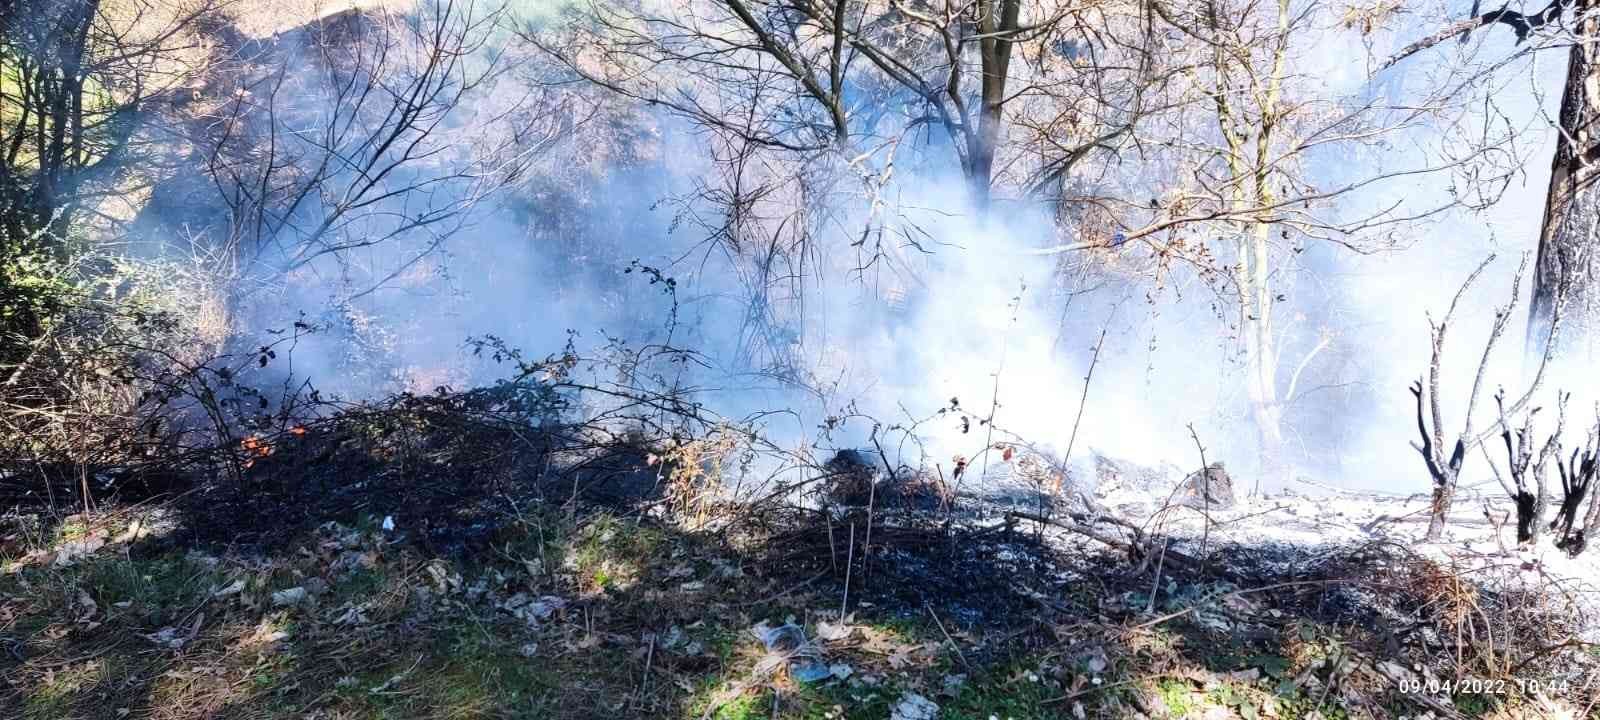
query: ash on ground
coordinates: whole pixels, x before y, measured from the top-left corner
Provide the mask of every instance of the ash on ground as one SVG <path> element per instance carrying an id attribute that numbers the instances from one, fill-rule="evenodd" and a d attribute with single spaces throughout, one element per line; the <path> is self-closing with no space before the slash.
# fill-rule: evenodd
<path id="1" fill-rule="evenodd" d="M 1547 537 L 1533 547 L 1516 544 L 1515 503 L 1492 485 L 1460 488 L 1441 541 L 1424 542 L 1432 501 L 1426 492 L 1409 495 L 1338 490 L 1300 477 L 1294 484 L 1300 488 L 1251 497 L 1247 486 L 1228 477 L 1219 464 L 1186 474 L 1174 469 L 1150 468 L 1096 457 L 1096 466 L 1110 469 L 1090 494 L 1111 512 L 1153 534 L 1169 537 L 1173 547 L 1203 556 L 1243 577 L 1282 578 L 1300 566 L 1366 547 L 1398 547 L 1471 579 L 1483 593 L 1512 595 L 1535 592 L 1564 607 L 1555 609 L 1586 619 L 1600 614 L 1600 553 L 1590 552 L 1572 557 Z M 1583 621 L 1578 629 L 1586 642 L 1600 641 L 1600 625 Z M 1202 485 L 1208 474 L 1213 493 L 1206 504 Z"/>

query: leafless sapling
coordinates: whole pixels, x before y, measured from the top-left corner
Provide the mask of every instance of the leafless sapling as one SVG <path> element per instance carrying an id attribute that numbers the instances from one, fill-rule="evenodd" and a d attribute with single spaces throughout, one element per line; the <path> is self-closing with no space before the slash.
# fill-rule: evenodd
<path id="1" fill-rule="evenodd" d="M 1595 493 L 1590 493 L 1590 499 L 1589 506 L 1584 518 L 1581 533 L 1583 538 L 1591 537 L 1600 532 L 1600 497 Z M 1600 421 L 1590 433 L 1589 438 L 1591 443 L 1600 444 Z M 1581 553 L 1584 548 L 1581 544 L 1577 549 L 1567 548 L 1569 552 L 1574 554 Z M 1593 473 L 1593 459 L 1591 455 L 1591 473 Z"/>
<path id="2" fill-rule="evenodd" d="M 1458 290 L 1442 320 L 1435 322 L 1430 319 L 1432 351 L 1426 385 L 1421 378 L 1409 387 L 1416 401 L 1416 418 L 1421 441 L 1411 443 L 1423 457 L 1433 483 L 1429 528 L 1425 537 L 1429 542 L 1441 538 L 1454 497 L 1467 452 L 1478 447 L 1496 432 L 1496 427 L 1479 433 L 1473 426 L 1473 418 L 1494 347 L 1505 333 L 1517 303 L 1522 278 L 1529 262 L 1525 253 L 1513 279 L 1510 302 L 1496 311 L 1489 338 L 1486 342 L 1462 416 L 1462 428 L 1447 456 L 1439 389 L 1445 336 L 1462 297 L 1493 259 L 1492 254 L 1473 271 Z M 1525 392 L 1510 406 L 1501 405 L 1502 416 L 1517 415 L 1527 406 L 1540 386 L 1556 344 L 1562 308 L 1558 305 L 1544 353 Z"/>
<path id="3" fill-rule="evenodd" d="M 1539 539 L 1548 501 L 1547 482 L 1549 461 L 1555 457 L 1559 466 L 1560 440 L 1564 426 L 1566 405 L 1570 394 L 1564 394 L 1559 398 L 1556 428 L 1543 445 L 1536 450 L 1533 427 L 1533 421 L 1539 410 L 1535 408 L 1528 412 L 1521 426 L 1513 431 L 1506 415 L 1503 389 L 1495 394 L 1502 439 L 1506 448 L 1511 483 L 1507 484 L 1497 469 L 1490 463 L 1497 479 L 1507 494 L 1515 502 L 1517 517 L 1517 543 L 1522 544 L 1536 543 Z M 1532 488 L 1528 487 L 1531 474 Z"/>
<path id="4" fill-rule="evenodd" d="M 1550 529 L 1556 533 L 1556 545 L 1574 557 L 1586 549 L 1588 536 L 1600 527 L 1600 511 L 1593 499 L 1593 487 L 1596 475 L 1600 473 L 1600 458 L 1596 446 L 1597 434 L 1600 430 L 1598 426 L 1588 432 L 1583 447 L 1574 449 L 1564 464 L 1558 460 L 1557 467 L 1561 482 L 1562 500 Z M 1588 510 L 1580 520 L 1580 513 L 1586 500 L 1590 501 Z"/>

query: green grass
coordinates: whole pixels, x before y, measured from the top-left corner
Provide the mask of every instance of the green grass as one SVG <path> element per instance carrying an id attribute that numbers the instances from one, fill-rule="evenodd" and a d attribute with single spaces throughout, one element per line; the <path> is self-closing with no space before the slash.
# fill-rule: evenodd
<path id="1" fill-rule="evenodd" d="M 17 617 L 15 631 L 35 630 L 62 616 L 81 618 L 88 613 L 92 619 L 103 622 L 113 617 L 121 627 L 135 626 L 146 632 L 179 621 L 208 597 L 212 589 L 220 585 L 223 576 L 210 568 L 181 556 L 131 560 L 117 555 L 101 553 L 65 568 L 30 566 L 8 574 L 0 572 L 0 598 L 33 595 L 45 602 L 35 607 L 37 611 Z M 94 605 L 92 614 L 84 600 Z"/>
<path id="2" fill-rule="evenodd" d="M 763 720 L 770 717 L 770 695 L 766 693 L 755 695 L 745 695 L 719 707 L 712 716 L 716 720 Z"/>
<path id="3" fill-rule="evenodd" d="M 1348 720 L 1349 712 L 1336 701 L 1326 699 L 1319 705 L 1316 699 L 1299 690 L 1287 695 L 1278 695 L 1275 699 L 1277 712 L 1282 720 L 1299 720 L 1312 717 L 1314 711 L 1326 720 Z"/>
<path id="4" fill-rule="evenodd" d="M 1198 706 L 1194 698 L 1193 688 L 1188 682 L 1171 678 L 1161 678 L 1156 684 L 1156 692 L 1170 716 L 1178 718 L 1187 717 L 1189 713 L 1196 710 Z"/>
<path id="5" fill-rule="evenodd" d="M 156 624 L 174 621 L 204 599 L 221 578 L 214 570 L 184 558 L 165 558 L 142 560 L 127 560 L 115 556 L 85 564 L 80 580 L 85 590 L 103 607 L 111 607 L 121 603 L 128 603 L 126 610 L 143 622 Z"/>
<path id="6" fill-rule="evenodd" d="M 800 716 L 806 720 L 835 720 L 858 717 L 871 718 L 888 717 L 892 706 L 899 693 L 893 686 L 873 687 L 847 681 L 833 681 L 821 685 L 803 687 L 795 701 Z M 835 707 L 839 708 L 839 712 L 834 712 Z"/>
<path id="7" fill-rule="evenodd" d="M 88 534 L 88 525 L 78 518 L 74 517 L 63 521 L 56 527 L 56 543 L 67 542 L 83 538 Z"/>
<path id="8" fill-rule="evenodd" d="M 925 616 L 913 616 L 911 617 L 896 617 L 866 622 L 869 626 L 890 634 L 900 640 L 908 640 L 941 637 L 937 630 L 930 627 L 931 623 L 927 621 Z"/>
<path id="9" fill-rule="evenodd" d="M 91 660 L 86 662 L 61 668 L 27 696 L 24 707 L 23 717 L 29 720 L 54 720 L 68 716 L 77 696 L 104 681 L 109 675 L 109 668 L 106 663 Z"/>
<path id="10" fill-rule="evenodd" d="M 448 658 L 444 664 L 434 669 L 432 676 L 424 685 L 434 690 L 442 703 L 451 708 L 483 707 L 502 712 L 532 712 L 541 708 L 561 686 L 561 677 L 540 669 L 542 664 L 524 657 L 504 638 L 473 622 L 463 620 L 444 630 L 439 657 Z"/>
<path id="11" fill-rule="evenodd" d="M 370 599 L 384 588 L 390 578 L 380 568 L 357 567 L 333 582 L 329 601 L 334 604 L 342 604 L 348 602 L 360 602 Z"/>
<path id="12" fill-rule="evenodd" d="M 940 698 L 941 717 L 950 720 L 987 720 L 992 716 L 1014 720 L 1041 720 L 1070 717 L 1072 703 L 1065 701 L 1069 691 L 1035 673 L 1033 664 L 1022 662 L 968 678 L 954 697 Z M 1120 695 L 1121 688 L 1108 687 L 1103 690 L 1085 692 L 1073 698 L 1091 708 Z"/>
<path id="13" fill-rule="evenodd" d="M 135 718 L 158 708 L 193 708 L 184 718 L 223 715 L 288 720 L 314 711 L 346 719 L 519 718 L 554 720 L 625 717 L 821 720 L 888 717 L 905 693 L 914 692 L 940 705 L 940 720 L 1039 720 L 1072 716 L 1080 703 L 1088 717 L 1120 717 L 1136 693 L 1160 716 L 1185 718 L 1226 709 L 1233 717 L 1267 716 L 1266 707 L 1283 720 L 1349 720 L 1355 711 L 1337 698 L 1284 686 L 1306 663 L 1333 660 L 1361 648 L 1329 627 L 1285 627 L 1286 647 L 1230 643 L 1183 623 L 1170 623 L 1121 648 L 1111 636 L 1101 638 L 1109 665 L 1095 668 L 1103 686 L 1088 685 L 1082 651 L 1050 642 L 998 647 L 957 632 L 959 658 L 930 616 L 859 609 L 852 638 L 828 647 L 828 662 L 850 665 L 850 677 L 800 685 L 785 674 L 758 671 L 761 648 L 748 629 L 759 620 L 810 622 L 837 598 L 831 590 L 770 598 L 793 581 L 756 574 L 713 579 L 712 567 L 738 559 L 717 554 L 718 545 L 675 535 L 670 529 L 606 516 L 580 521 L 556 511 L 500 531 L 493 552 L 466 559 L 433 557 L 420 548 L 379 543 L 369 531 L 353 542 L 347 529 L 314 533 L 298 549 L 269 558 L 224 555 L 214 562 L 178 549 L 160 557 L 133 559 L 115 542 L 68 567 L 25 565 L 0 576 L 0 609 L 10 616 L 2 634 L 22 640 L 27 656 L 48 661 L 19 669 L 17 716 L 23 720 L 92 717 L 103 707 L 128 707 Z M 516 618 L 500 602 L 515 593 L 563 597 L 568 609 L 540 623 Z M 270 593 L 325 577 L 330 591 L 313 602 L 274 607 Z M 204 620 L 180 650 L 150 643 L 149 635 L 169 626 L 187 638 L 196 617 Z M 1414 710 L 1403 697 L 1381 692 L 1375 699 L 1397 714 Z M 1456 706 L 1470 717 L 1490 710 L 1481 698 L 1461 697 Z M 211 592 L 245 578 L 243 592 L 219 598 Z M 440 566 L 461 585 L 436 583 L 429 569 Z M 707 583 L 707 592 L 681 592 L 678 586 L 691 579 Z M 341 560 L 352 552 L 371 553 L 370 567 Z M 1241 681 L 1226 672 L 1259 668 L 1260 679 Z M 90 623 L 84 617 L 85 595 L 97 609 Z M 360 620 L 344 620 L 350 607 L 361 607 Z M 960 685 L 946 683 L 956 672 L 967 677 Z"/>
<path id="14" fill-rule="evenodd" d="M 643 571 L 656 559 L 655 555 L 665 541 L 664 535 L 655 529 L 621 521 L 609 515 L 597 517 L 577 534 L 570 551 L 572 564 L 577 568 L 580 578 L 592 585 L 592 590 L 609 591 L 629 588 L 641 579 Z M 565 563 L 566 552 L 559 553 Z"/>
<path id="15" fill-rule="evenodd" d="M 379 718 L 448 717 L 551 717 L 564 682 L 577 681 L 551 670 L 547 659 L 523 657 L 513 644 L 515 635 L 479 624 L 474 618 L 461 617 L 434 631 L 422 645 L 408 647 L 391 655 L 387 663 L 335 680 L 331 691 L 340 710 L 358 717 Z"/>
<path id="16" fill-rule="evenodd" d="M 1453 696 L 1452 701 L 1456 709 L 1468 717 L 1481 717 L 1487 715 L 1495 709 L 1498 704 L 1494 696 L 1485 694 L 1459 693 Z"/>
<path id="17" fill-rule="evenodd" d="M 1256 720 L 1259 714 L 1257 706 L 1257 698 L 1251 693 L 1242 688 L 1229 683 L 1222 683 L 1207 693 L 1206 697 L 1213 704 L 1231 709 L 1246 720 Z"/>

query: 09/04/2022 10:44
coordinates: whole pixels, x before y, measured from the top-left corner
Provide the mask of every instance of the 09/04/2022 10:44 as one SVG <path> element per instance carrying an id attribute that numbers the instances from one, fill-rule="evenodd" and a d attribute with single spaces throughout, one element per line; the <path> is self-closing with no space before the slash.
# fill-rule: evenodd
<path id="1" fill-rule="evenodd" d="M 1468 678 L 1454 679 L 1399 679 L 1396 687 L 1401 693 L 1492 695 L 1540 693 L 1563 693 L 1568 689 L 1566 681 L 1558 679 L 1544 680 Z"/>

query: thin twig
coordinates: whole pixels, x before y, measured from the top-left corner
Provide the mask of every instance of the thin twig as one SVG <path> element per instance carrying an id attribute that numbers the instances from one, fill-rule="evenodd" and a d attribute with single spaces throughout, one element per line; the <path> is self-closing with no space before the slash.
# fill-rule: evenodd
<path id="1" fill-rule="evenodd" d="M 638 690 L 635 695 L 634 704 L 636 708 L 642 706 L 643 697 L 648 685 L 649 676 L 653 661 L 654 650 L 656 643 L 656 637 L 654 633 L 649 634 L 650 642 L 647 651 L 646 661 Z"/>
<path id="2" fill-rule="evenodd" d="M 1076 439 L 1085 410 L 1088 395 L 1092 382 L 1092 378 L 1098 362 L 1106 335 L 1107 329 L 1103 327 L 1094 347 L 1090 363 L 1085 376 L 1083 388 L 1068 443 L 1061 460 L 1061 464 L 1063 473 L 1070 462 Z M 1041 487 L 1039 502 L 1039 512 L 1041 516 L 1045 515 L 1043 507 L 1043 493 Z"/>
<path id="3" fill-rule="evenodd" d="M 1212 525 L 1210 510 L 1211 499 L 1210 492 L 1211 475 L 1205 452 L 1205 448 L 1200 440 L 1192 422 L 1187 425 L 1198 451 L 1201 462 L 1202 485 L 1205 507 L 1202 540 L 1201 559 L 1203 563 L 1208 563 L 1209 557 L 1209 536 Z M 1202 575 L 1206 568 L 1202 565 Z"/>
<path id="4" fill-rule="evenodd" d="M 987 476 L 989 454 L 993 446 L 994 419 L 997 413 L 1000 378 L 1004 371 L 1008 352 L 1010 331 L 1002 335 L 1001 348 L 992 386 L 991 404 L 988 415 L 983 421 L 986 426 L 985 444 L 982 455 L 983 461 L 980 469 L 979 480 L 983 481 Z M 1022 297 L 1026 290 L 1026 283 L 1020 286 L 1018 295 L 1012 299 L 1010 324 L 1014 327 L 1019 314 Z"/>
<path id="5" fill-rule="evenodd" d="M 1215 597 L 1213 601 L 1219 601 L 1224 598 L 1233 597 L 1241 597 L 1246 595 L 1299 586 L 1336 584 L 1354 581 L 1350 578 L 1331 578 L 1310 580 L 1288 581 L 1261 586 L 1236 590 Z M 1177 618 L 1187 615 L 1195 610 L 1195 606 L 1190 606 L 1133 626 L 1128 629 L 1138 631 L 1148 629 Z"/>
<path id="6" fill-rule="evenodd" d="M 957 655 L 963 666 L 971 673 L 972 668 L 960 648 L 951 635 L 950 635 L 930 603 L 925 603 L 925 607 L 929 614 L 935 621 L 945 638 Z"/>
<path id="7" fill-rule="evenodd" d="M 873 526 L 875 505 L 875 491 L 877 483 L 869 480 L 869 496 L 867 508 L 867 525 L 863 549 L 863 589 L 869 581 L 870 563 L 870 545 Z M 899 487 L 898 477 L 894 469 L 889 462 L 878 436 L 880 426 L 874 425 L 871 437 L 873 443 L 887 472 L 892 487 Z"/>
<path id="8" fill-rule="evenodd" d="M 1147 602 L 1146 613 L 1153 613 L 1155 608 L 1156 599 L 1159 591 L 1160 581 L 1164 565 L 1167 550 L 1171 540 L 1163 538 L 1161 541 L 1161 546 L 1152 580 L 1151 590 Z"/>
<path id="9" fill-rule="evenodd" d="M 850 527 L 847 556 L 845 579 L 841 604 L 840 619 L 845 616 L 848 606 L 848 596 L 850 585 L 850 580 L 853 564 L 854 536 L 855 524 L 851 523 Z"/>

